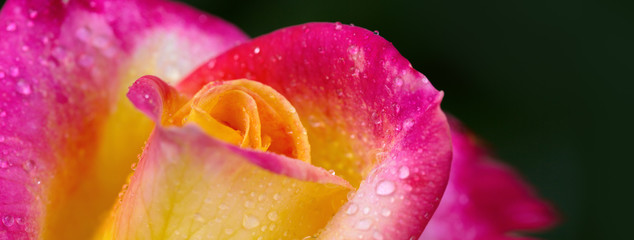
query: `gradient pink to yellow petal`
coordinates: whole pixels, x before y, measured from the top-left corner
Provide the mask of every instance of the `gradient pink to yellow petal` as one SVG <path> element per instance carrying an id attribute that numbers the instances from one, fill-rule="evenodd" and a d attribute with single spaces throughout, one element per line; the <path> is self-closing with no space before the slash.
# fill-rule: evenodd
<path id="1" fill-rule="evenodd" d="M 376 233 L 387 239 L 418 237 L 438 204 L 448 178 L 451 155 L 451 145 L 447 122 L 439 106 L 442 95 L 396 51 L 394 47 L 384 39 L 365 29 L 338 24 L 322 23 L 313 23 L 287 28 L 265 35 L 232 49 L 203 65 L 176 87 L 186 95 L 192 95 L 205 84 L 222 80 L 246 78 L 267 84 L 285 96 L 296 109 L 306 128 L 311 146 L 311 160 L 314 165 L 330 170 L 350 182 L 357 190 L 343 208 L 350 211 L 339 211 L 320 235 L 324 238 L 372 237 Z M 401 179 L 398 171 L 408 172 Z"/>
<path id="2" fill-rule="evenodd" d="M 228 23 L 180 4 L 154 1 L 29 1 L 12 0 L 5 3 L 0 16 L 0 26 L 10 26 L 8 31 L 1 31 L 0 54 L 0 96 L 2 104 L 0 108 L 0 141 L 3 151 L 0 164 L 2 173 L 0 203 L 0 216 L 13 219 L 14 224 L 0 225 L 0 233 L 9 238 L 34 237 L 65 239 L 84 239 L 91 233 L 116 197 L 151 128 L 151 121 L 143 119 L 124 98 L 128 85 L 142 74 L 155 74 L 172 81 L 177 80 L 204 60 L 246 39 L 245 35 Z"/>
<path id="3" fill-rule="evenodd" d="M 276 94 L 258 83 L 241 80 L 212 85 L 201 90 L 192 101 L 183 102 L 171 87 L 154 77 L 142 77 L 131 87 L 128 96 L 140 110 L 159 123 L 145 149 L 134 174 L 113 213 L 111 221 L 107 222 L 97 239 L 117 239 L 140 238 L 162 239 L 183 237 L 212 239 L 285 238 L 302 238 L 320 231 L 345 201 L 346 195 L 352 188 L 346 181 L 306 162 L 276 154 L 267 153 L 258 148 L 254 149 L 238 148 L 239 142 L 225 143 L 213 138 L 217 131 L 208 132 L 200 121 L 180 127 L 171 125 L 181 118 L 179 113 L 186 108 L 195 108 L 197 100 L 214 102 L 214 98 L 204 99 L 208 92 L 235 92 L 238 86 L 248 90 L 258 91 L 263 98 Z M 271 100 L 265 105 L 258 104 L 258 108 L 288 104 L 279 99 Z M 277 115 L 296 114 L 293 108 L 276 110 Z M 287 143 L 276 137 L 272 137 L 270 146 Z M 245 107 L 251 104 L 236 101 L 234 107 Z M 178 111 L 174 111 L 176 104 L 184 105 Z M 285 122 L 290 125 L 296 124 L 297 120 Z M 248 132 L 240 131 L 247 138 Z M 214 118 L 220 115 L 210 114 Z"/>

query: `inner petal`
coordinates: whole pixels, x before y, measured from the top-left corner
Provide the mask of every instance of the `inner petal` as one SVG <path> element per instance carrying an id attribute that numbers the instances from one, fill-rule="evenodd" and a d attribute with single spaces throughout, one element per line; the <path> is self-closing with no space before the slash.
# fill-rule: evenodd
<path id="1" fill-rule="evenodd" d="M 217 83 L 211 83 L 202 88 L 193 98 L 190 102 L 186 104 L 166 122 L 179 126 L 190 124 L 197 124 L 209 135 L 238 146 L 273 152 L 310 163 L 310 147 L 306 132 L 294 107 L 280 94 L 270 87 L 251 80 L 235 80 Z"/>

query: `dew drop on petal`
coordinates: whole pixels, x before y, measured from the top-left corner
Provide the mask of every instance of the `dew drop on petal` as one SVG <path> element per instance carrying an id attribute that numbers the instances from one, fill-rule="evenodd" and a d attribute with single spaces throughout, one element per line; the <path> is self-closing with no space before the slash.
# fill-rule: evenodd
<path id="1" fill-rule="evenodd" d="M 387 209 L 382 209 L 381 211 L 381 215 L 385 217 L 387 217 L 391 215 L 391 210 Z"/>
<path id="2" fill-rule="evenodd" d="M 336 22 L 335 25 L 335 29 L 337 30 L 341 30 L 342 28 L 342 24 L 340 22 Z"/>
<path id="3" fill-rule="evenodd" d="M 13 22 L 9 23 L 6 27 L 6 31 L 11 32 L 15 31 L 17 29 L 17 25 L 14 23 Z"/>
<path id="4" fill-rule="evenodd" d="M 403 129 L 407 130 L 413 126 L 414 124 L 414 120 L 410 118 L 411 119 L 406 119 L 403 123 Z"/>
<path id="5" fill-rule="evenodd" d="M 13 66 L 9 68 L 9 74 L 14 77 L 15 77 L 19 76 L 20 72 L 19 68 L 15 67 L 17 66 Z"/>
<path id="6" fill-rule="evenodd" d="M 14 225 L 15 221 L 13 216 L 7 215 L 2 218 L 2 223 L 7 227 L 12 227 L 10 226 Z"/>
<path id="7" fill-rule="evenodd" d="M 23 165 L 23 169 L 28 172 L 29 172 L 35 169 L 35 164 L 32 160 L 28 160 L 26 161 L 25 161 Z"/>
<path id="8" fill-rule="evenodd" d="M 367 218 L 359 221 L 354 225 L 355 228 L 361 230 L 367 230 L 371 227 L 372 223 L 372 220 Z"/>
<path id="9" fill-rule="evenodd" d="M 353 203 L 347 208 L 346 213 L 346 214 L 351 215 L 355 214 L 357 212 L 358 208 L 359 207 L 355 204 Z"/>
<path id="10" fill-rule="evenodd" d="M 382 240 L 384 239 L 382 234 L 379 232 L 374 232 L 373 235 L 373 239 L 378 240 Z"/>
<path id="11" fill-rule="evenodd" d="M 267 216 L 269 220 L 274 221 L 278 220 L 279 216 L 276 211 L 272 211 L 268 213 Z"/>
<path id="12" fill-rule="evenodd" d="M 387 180 L 383 180 L 377 184 L 376 190 L 376 194 L 378 195 L 385 196 L 392 194 L 395 190 L 395 184 L 391 181 Z"/>
<path id="13" fill-rule="evenodd" d="M 18 81 L 16 85 L 16 88 L 17 92 L 23 95 L 27 95 L 31 94 L 32 91 L 30 85 L 27 83 L 23 81 Z"/>
<path id="14" fill-rule="evenodd" d="M 39 13 L 35 10 L 29 10 L 29 17 L 32 19 L 36 18 L 38 14 Z"/>
<path id="15" fill-rule="evenodd" d="M 256 47 L 254 50 L 254 54 L 259 54 L 261 50 L 259 47 Z"/>
<path id="16" fill-rule="evenodd" d="M 398 176 L 400 179 L 404 179 L 408 177 L 410 173 L 409 168 L 406 166 L 402 166 L 399 170 Z"/>
<path id="17" fill-rule="evenodd" d="M 260 223 L 257 217 L 250 215 L 244 215 L 242 223 L 242 226 L 246 229 L 252 229 L 258 226 L 259 226 Z"/>
<path id="18" fill-rule="evenodd" d="M 0 169 L 4 169 L 9 167 L 9 165 L 8 161 L 4 160 L 0 160 Z"/>
<path id="19" fill-rule="evenodd" d="M 403 79 L 401 78 L 396 78 L 394 81 L 394 82 L 397 87 L 401 87 L 403 84 Z"/>

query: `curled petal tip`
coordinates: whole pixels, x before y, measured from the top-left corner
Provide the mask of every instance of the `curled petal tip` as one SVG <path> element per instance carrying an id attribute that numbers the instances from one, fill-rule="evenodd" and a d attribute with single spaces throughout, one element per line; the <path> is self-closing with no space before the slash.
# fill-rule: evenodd
<path id="1" fill-rule="evenodd" d="M 135 81 L 131 87 L 130 85 L 127 95 L 128 99 L 132 102 L 135 107 L 147 116 L 156 122 L 160 122 L 163 108 L 163 100 L 167 98 L 167 93 L 169 90 L 170 86 L 155 76 L 147 75 Z"/>

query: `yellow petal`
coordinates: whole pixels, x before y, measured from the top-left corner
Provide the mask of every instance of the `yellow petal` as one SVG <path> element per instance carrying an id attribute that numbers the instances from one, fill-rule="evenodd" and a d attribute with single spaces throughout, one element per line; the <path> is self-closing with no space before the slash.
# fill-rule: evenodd
<path id="1" fill-rule="evenodd" d="M 115 209 L 111 225 L 103 228 L 99 239 L 256 239 L 295 239 L 315 235 L 331 218 L 345 201 L 346 195 L 351 188 L 344 180 L 307 163 L 279 155 L 235 147 L 211 138 L 192 125 L 181 128 L 157 128 L 150 139 L 128 188 Z"/>

